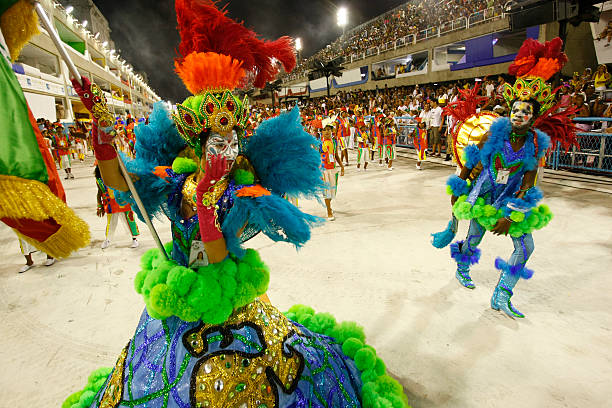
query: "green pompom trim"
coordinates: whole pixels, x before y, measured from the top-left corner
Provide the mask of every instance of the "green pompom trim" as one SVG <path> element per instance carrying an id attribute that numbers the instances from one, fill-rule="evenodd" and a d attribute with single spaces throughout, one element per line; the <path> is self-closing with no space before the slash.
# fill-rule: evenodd
<path id="1" fill-rule="evenodd" d="M 254 184 L 255 180 L 255 179 L 254 175 L 250 172 L 246 170 L 242 169 L 237 169 L 234 175 L 234 179 L 237 185 L 249 185 Z"/>
<path id="2" fill-rule="evenodd" d="M 255 298 L 264 294 L 268 288 L 269 278 L 269 271 L 255 250 L 249 249 L 241 260 L 231 255 L 221 262 L 201 267 L 196 271 L 179 265 L 174 261 L 163 259 L 157 249 L 152 249 L 143 255 L 141 262 L 142 270 L 136 275 L 134 283 L 135 290 L 143 296 L 149 315 L 157 319 L 165 319 L 171 316 L 176 316 L 187 322 L 202 321 L 207 324 L 220 324 L 226 321 L 235 310 L 252 302 Z"/>
<path id="3" fill-rule="evenodd" d="M 196 162 L 190 158 L 182 157 L 176 157 L 172 164 L 172 170 L 177 174 L 192 173 L 196 171 L 198 166 Z"/>
<path id="4" fill-rule="evenodd" d="M 376 351 L 373 347 L 365 344 L 365 335 L 362 327 L 352 321 L 337 323 L 335 318 L 327 313 L 317 313 L 310 307 L 303 305 L 295 305 L 284 314 L 290 319 L 317 333 L 332 337 L 342 346 L 343 353 L 354 360 L 356 366 L 361 373 L 362 387 L 362 407 L 367 408 L 409 408 L 408 400 L 400 384 L 386 373 L 385 363 L 377 356 Z"/>
<path id="5" fill-rule="evenodd" d="M 468 195 L 463 195 L 458 198 L 453 207 L 453 213 L 459 219 L 463 219 L 467 220 L 476 219 L 479 224 L 489 231 L 493 229 L 499 219 L 504 217 L 503 212 L 490 205 L 485 204 L 483 197 L 478 198 L 473 206 L 466 201 Z M 533 208 L 526 214 L 519 212 L 513 210 L 509 217 L 513 221 L 509 230 L 509 235 L 513 237 L 519 237 L 525 234 L 531 233 L 535 230 L 541 229 L 548 225 L 553 216 L 548 206 L 543 204 Z"/>
<path id="6" fill-rule="evenodd" d="M 83 389 L 70 395 L 62 404 L 61 408 L 88 408 L 92 404 L 95 397 L 102 388 L 113 369 L 109 367 L 103 367 L 93 371 L 88 378 L 88 382 Z"/>

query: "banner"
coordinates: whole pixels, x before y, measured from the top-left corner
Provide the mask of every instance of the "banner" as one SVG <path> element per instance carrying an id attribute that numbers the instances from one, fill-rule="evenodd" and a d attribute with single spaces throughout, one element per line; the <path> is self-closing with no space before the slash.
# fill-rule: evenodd
<path id="1" fill-rule="evenodd" d="M 605 2 L 603 6 L 601 15 L 598 23 L 590 23 L 597 59 L 599 64 L 605 64 L 612 63 L 612 4 L 609 2 Z"/>

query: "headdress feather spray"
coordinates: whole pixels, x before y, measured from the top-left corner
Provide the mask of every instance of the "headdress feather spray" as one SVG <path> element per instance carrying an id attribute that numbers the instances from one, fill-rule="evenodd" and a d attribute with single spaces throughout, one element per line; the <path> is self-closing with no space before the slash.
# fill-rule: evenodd
<path id="1" fill-rule="evenodd" d="M 193 65 L 188 57 L 194 53 L 214 53 L 228 56 L 239 62 L 238 67 L 230 66 L 233 71 L 242 69 L 246 73 L 252 73 L 254 77 L 254 87 L 262 88 L 279 73 L 278 61 L 288 73 L 295 67 L 296 61 L 292 40 L 288 37 L 282 37 L 275 41 L 266 41 L 258 38 L 256 33 L 248 29 L 241 23 L 228 18 L 226 7 L 219 9 L 212 0 L 176 0 L 175 4 L 181 41 L 179 48 L 180 57 L 175 60 L 175 65 L 180 76 L 185 81 L 184 75 Z M 197 79 L 191 75 L 188 87 L 200 90 L 207 88 L 209 81 L 204 74 Z M 197 85 L 197 81 L 202 81 L 201 87 Z M 226 76 L 231 76 L 225 71 Z"/>

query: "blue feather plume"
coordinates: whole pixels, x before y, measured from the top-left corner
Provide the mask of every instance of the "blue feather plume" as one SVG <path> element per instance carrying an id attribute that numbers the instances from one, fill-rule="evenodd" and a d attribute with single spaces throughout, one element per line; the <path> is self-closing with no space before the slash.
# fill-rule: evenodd
<path id="1" fill-rule="evenodd" d="M 136 158 L 132 160 L 122 155 L 124 161 L 129 172 L 137 176 L 138 180 L 134 184 L 149 216 L 153 217 L 161 215 L 163 204 L 167 201 L 167 197 L 173 187 L 170 183 L 154 174 L 155 168 L 159 166 L 171 166 L 173 161 L 181 150 L 185 149 L 186 143 L 180 136 L 170 115 L 163 102 L 154 103 L 154 109 L 149 118 L 150 124 L 140 124 L 135 128 L 136 142 L 135 146 Z M 115 197 L 122 202 L 129 202 L 139 218 L 144 220 L 136 205 L 130 192 L 117 192 Z"/>
<path id="2" fill-rule="evenodd" d="M 262 122 L 249 140 L 245 153 L 255 170 L 262 186 L 276 194 L 281 195 L 288 194 L 295 197 L 302 196 L 309 197 L 315 196 L 321 192 L 324 187 L 322 179 L 320 154 L 317 150 L 319 143 L 316 139 L 304 130 L 300 120 L 299 110 L 297 106 L 290 111 Z"/>
<path id="3" fill-rule="evenodd" d="M 233 206 L 222 223 L 222 228 L 228 249 L 231 253 L 239 257 L 243 256 L 245 251 L 242 247 L 238 232 L 248 221 L 249 225 L 258 228 L 271 239 L 276 242 L 280 241 L 289 242 L 299 248 L 310 239 L 310 233 L 311 227 L 323 221 L 321 218 L 301 212 L 298 208 L 286 200 L 274 194 L 257 197 L 235 197 Z"/>
<path id="4" fill-rule="evenodd" d="M 452 218 L 449 222 L 446 229 L 440 232 L 435 233 L 431 234 L 432 238 L 432 245 L 436 248 L 440 249 L 445 247 L 450 244 L 455 237 L 458 227 L 458 221 L 454 214 Z"/>

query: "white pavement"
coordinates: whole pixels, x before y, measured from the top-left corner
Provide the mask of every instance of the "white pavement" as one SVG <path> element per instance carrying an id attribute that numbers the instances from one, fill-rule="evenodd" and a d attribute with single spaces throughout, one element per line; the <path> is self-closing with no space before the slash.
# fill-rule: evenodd
<path id="1" fill-rule="evenodd" d="M 488 235 L 482 243 L 482 261 L 472 269 L 476 290 L 465 289 L 456 282 L 448 249 L 438 250 L 430 246 L 430 233 L 445 228 L 451 211 L 444 183 L 452 168 L 425 163 L 423 171 L 416 171 L 412 160 L 401 158 L 392 173 L 374 165 L 366 172 L 357 172 L 353 164 L 340 181 L 338 197 L 333 203 L 337 220 L 314 230 L 312 240 L 298 252 L 286 244 L 276 244 L 260 235 L 247 244 L 259 250 L 272 271 L 269 298 L 282 311 L 299 302 L 311 305 L 318 311 L 330 311 L 340 320 L 357 320 L 365 327 L 369 343 L 376 347 L 391 372 L 403 384 L 413 407 L 609 407 L 612 390 L 612 309 L 610 305 L 612 281 L 612 196 L 544 183 L 545 200 L 556 216 L 547 228 L 534 234 L 536 249 L 528 265 L 536 271 L 532 280 L 518 283 L 513 302 L 528 318 L 515 321 L 489 308 L 489 299 L 499 276 L 492 265 L 497 255 L 507 258 L 513 249 L 510 239 Z M 0 231 L 0 311 L 3 323 L 0 339 L 0 407 L 59 407 L 65 397 L 83 386 L 90 371 L 101 366 L 113 366 L 121 349 L 132 336 L 143 307 L 142 299 L 134 292 L 132 281 L 139 269 L 139 257 L 154 245 L 143 223 L 140 249 L 130 249 L 130 236 L 119 227 L 114 245 L 101 251 L 105 221 L 96 217 L 95 187 L 90 158 L 87 166 L 75 164 L 76 179 L 65 181 L 70 206 L 91 225 L 92 245 L 50 267 L 38 266 L 23 274 L 16 273 L 24 261 L 13 233 L 2 224 Z M 325 211 L 316 201 L 301 201 L 302 208 L 322 217 Z M 155 222 L 165 242 L 170 239 L 168 222 Z M 35 262 L 40 266 L 45 255 L 35 254 Z"/>

